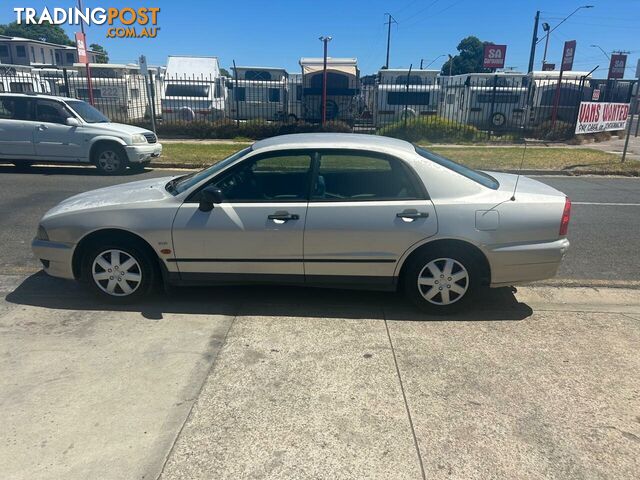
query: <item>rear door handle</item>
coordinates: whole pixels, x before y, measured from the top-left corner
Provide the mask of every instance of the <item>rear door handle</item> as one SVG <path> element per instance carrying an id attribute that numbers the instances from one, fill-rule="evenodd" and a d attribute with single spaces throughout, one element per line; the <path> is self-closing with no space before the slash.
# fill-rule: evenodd
<path id="1" fill-rule="evenodd" d="M 419 218 L 429 218 L 429 212 L 419 212 L 414 209 L 407 209 L 400 213 L 396 213 L 396 217 L 408 222 L 412 222 Z"/>
<path id="2" fill-rule="evenodd" d="M 300 218 L 298 214 L 291 214 L 285 211 L 279 211 L 272 214 L 268 215 L 268 219 L 273 221 L 274 223 L 281 224 L 285 223 L 290 220 L 297 220 Z"/>
<path id="3" fill-rule="evenodd" d="M 48 129 L 49 128 L 45 125 L 40 125 L 36 128 L 40 131 L 43 131 Z"/>

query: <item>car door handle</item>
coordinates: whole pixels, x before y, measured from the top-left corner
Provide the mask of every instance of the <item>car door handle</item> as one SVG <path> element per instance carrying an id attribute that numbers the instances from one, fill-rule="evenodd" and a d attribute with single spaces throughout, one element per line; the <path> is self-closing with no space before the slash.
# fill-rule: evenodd
<path id="1" fill-rule="evenodd" d="M 49 128 L 45 125 L 40 125 L 36 128 L 40 131 L 44 131 L 48 129 Z"/>
<path id="2" fill-rule="evenodd" d="M 300 218 L 298 214 L 291 214 L 285 211 L 279 211 L 272 214 L 268 215 L 268 219 L 274 221 L 274 223 L 282 224 L 290 220 L 297 220 Z"/>
<path id="3" fill-rule="evenodd" d="M 429 212 L 419 212 L 414 209 L 408 209 L 395 215 L 396 217 L 402 219 L 406 221 L 412 222 L 419 218 L 429 218 Z"/>

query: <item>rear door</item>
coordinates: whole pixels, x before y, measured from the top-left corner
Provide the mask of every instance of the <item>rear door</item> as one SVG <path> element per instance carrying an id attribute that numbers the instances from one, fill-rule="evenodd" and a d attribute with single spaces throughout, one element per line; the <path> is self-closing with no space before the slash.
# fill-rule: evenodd
<path id="1" fill-rule="evenodd" d="M 33 134 L 35 126 L 33 120 L 32 103 L 32 99 L 24 97 L 12 96 L 0 96 L 0 157 L 8 159 L 33 159 L 35 154 Z"/>
<path id="2" fill-rule="evenodd" d="M 417 175 L 400 159 L 374 152 L 350 150 L 325 150 L 319 152 L 319 162 L 315 167 L 314 181 L 308 210 L 304 239 L 305 273 L 307 281 L 325 283 L 387 283 L 391 282 L 398 260 L 414 244 L 437 233 L 437 220 L 434 207 Z"/>
<path id="3" fill-rule="evenodd" d="M 80 126 L 66 126 L 66 118 L 75 117 L 61 102 L 45 99 L 37 99 L 36 104 L 36 125 L 34 131 L 35 153 L 40 158 L 65 161 L 77 161 L 84 158 L 83 151 L 84 147 L 83 136 L 81 132 L 84 127 Z"/>
<path id="4" fill-rule="evenodd" d="M 209 212 L 200 211 L 198 207 L 199 198 L 197 191 L 179 208 L 173 226 L 173 242 L 177 265 L 183 280 L 192 281 L 239 280 L 244 282 L 274 280 L 288 280 L 303 281 L 303 235 L 308 199 L 311 171 L 311 153 L 303 151 L 280 151 L 267 153 L 249 158 L 217 176 L 208 184 L 221 189 L 224 200 Z"/>

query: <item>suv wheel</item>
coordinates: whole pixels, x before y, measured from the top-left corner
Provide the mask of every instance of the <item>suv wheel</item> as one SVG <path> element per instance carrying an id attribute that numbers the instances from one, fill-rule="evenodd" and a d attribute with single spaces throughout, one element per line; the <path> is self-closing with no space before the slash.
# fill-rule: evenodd
<path id="1" fill-rule="evenodd" d="M 438 247 L 417 254 L 407 266 L 403 280 L 404 293 L 420 310 L 437 315 L 445 315 L 462 310 L 470 301 L 478 289 L 480 280 L 480 272 L 474 257 L 462 249 L 454 248 Z"/>
<path id="2" fill-rule="evenodd" d="M 125 170 L 128 162 L 125 151 L 121 146 L 114 144 L 105 144 L 107 145 L 98 146 L 94 153 L 94 161 L 96 166 L 101 173 L 108 175 L 115 175 L 122 174 Z"/>
<path id="3" fill-rule="evenodd" d="M 146 252 L 132 245 L 114 243 L 94 246 L 87 251 L 83 259 L 82 268 L 82 279 L 91 292 L 100 299 L 112 303 L 129 303 L 139 299 L 149 292 L 155 281 L 156 277 L 154 266 L 152 260 Z"/>

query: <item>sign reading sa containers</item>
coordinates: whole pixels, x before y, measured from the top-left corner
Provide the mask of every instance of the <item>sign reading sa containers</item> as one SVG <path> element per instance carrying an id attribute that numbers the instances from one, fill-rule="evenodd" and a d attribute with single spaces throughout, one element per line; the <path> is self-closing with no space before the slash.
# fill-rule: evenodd
<path id="1" fill-rule="evenodd" d="M 624 130 L 625 129 L 630 107 L 628 103 L 594 102 L 581 102 L 575 132 L 576 134 L 597 133 L 595 132 Z"/>
<path id="2" fill-rule="evenodd" d="M 627 56 L 623 54 L 612 54 L 611 56 L 609 70 L 608 75 L 608 79 L 620 79 L 624 77 L 625 70 L 626 66 Z"/>
<path id="3" fill-rule="evenodd" d="M 505 62 L 507 45 L 485 45 L 484 48 L 483 67 L 486 68 L 496 69 L 499 68 L 504 68 Z"/>
<path id="4" fill-rule="evenodd" d="M 85 34 L 81 32 L 77 32 L 75 35 L 76 42 L 78 55 L 78 62 L 84 64 L 89 63 L 86 47 L 86 41 Z"/>
<path id="5" fill-rule="evenodd" d="M 564 45 L 562 61 L 561 70 L 566 71 L 572 70 L 575 54 L 576 44 L 576 40 L 566 41 Z"/>

